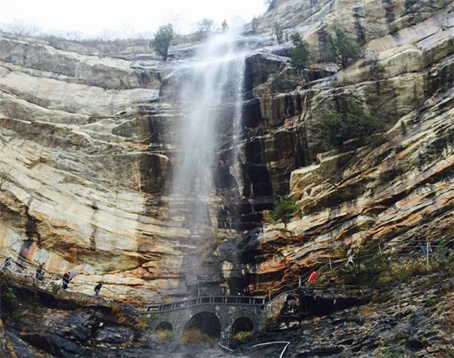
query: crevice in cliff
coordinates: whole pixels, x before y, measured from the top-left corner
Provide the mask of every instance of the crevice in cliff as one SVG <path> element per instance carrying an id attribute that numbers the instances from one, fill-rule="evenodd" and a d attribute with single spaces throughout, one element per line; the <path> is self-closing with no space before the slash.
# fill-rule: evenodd
<path id="1" fill-rule="evenodd" d="M 359 45 L 362 46 L 366 43 L 366 37 L 364 29 L 361 23 L 360 19 L 364 18 L 364 12 L 362 7 L 360 6 L 354 6 L 353 9 L 353 15 L 355 19 L 354 22 L 354 26 Z"/>

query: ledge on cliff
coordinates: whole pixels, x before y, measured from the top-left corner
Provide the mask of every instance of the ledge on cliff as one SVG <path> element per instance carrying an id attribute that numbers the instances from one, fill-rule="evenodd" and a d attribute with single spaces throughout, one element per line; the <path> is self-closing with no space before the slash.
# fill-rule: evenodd
<path id="1" fill-rule="evenodd" d="M 114 303 L 103 299 L 68 293 L 54 293 L 36 287 L 27 280 L 23 280 L 11 276 L 5 272 L 1 272 L 1 319 L 5 322 L 6 337 L 10 350 L 18 356 L 45 356 L 44 352 L 53 356 L 101 356 L 110 352 L 114 352 L 130 344 L 143 349 L 154 348 L 157 343 L 157 338 L 147 334 L 145 330 L 144 320 L 137 309 L 127 305 Z"/>

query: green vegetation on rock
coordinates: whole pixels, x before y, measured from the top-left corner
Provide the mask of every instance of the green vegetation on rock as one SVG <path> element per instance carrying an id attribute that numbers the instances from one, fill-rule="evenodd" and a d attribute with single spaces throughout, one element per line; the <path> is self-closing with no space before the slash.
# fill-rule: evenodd
<path id="1" fill-rule="evenodd" d="M 213 31 L 214 27 L 214 23 L 213 19 L 205 18 L 198 22 L 197 36 L 199 40 L 207 39 L 209 32 Z"/>
<path id="2" fill-rule="evenodd" d="M 252 332 L 250 331 L 241 331 L 239 332 L 233 336 L 233 339 L 237 341 L 243 341 L 252 336 Z"/>
<path id="3" fill-rule="evenodd" d="M 284 40 L 284 35 L 283 28 L 277 20 L 274 24 L 273 29 L 273 33 L 276 37 L 277 40 L 279 44 L 282 44 Z"/>
<path id="4" fill-rule="evenodd" d="M 7 287 L 1 290 L 1 302 L 5 307 L 10 309 L 16 305 L 18 301 L 17 297 L 14 291 L 9 287 Z"/>
<path id="5" fill-rule="evenodd" d="M 165 61 L 167 60 L 168 56 L 168 51 L 170 44 L 174 37 L 175 33 L 172 24 L 168 24 L 160 27 L 152 40 L 151 45 L 157 54 Z"/>
<path id="6" fill-rule="evenodd" d="M 350 62 L 354 61 L 360 57 L 361 51 L 359 47 L 341 30 L 339 28 L 335 28 L 333 34 L 328 35 L 327 58 L 328 60 L 336 63 L 342 68 L 347 67 Z"/>
<path id="7" fill-rule="evenodd" d="M 270 213 L 270 216 L 273 220 L 278 221 L 282 221 L 286 227 L 287 222 L 288 223 L 298 210 L 296 206 L 292 201 L 288 200 L 282 200 L 275 206 L 274 210 Z"/>
<path id="8" fill-rule="evenodd" d="M 302 68 L 307 67 L 309 61 L 310 53 L 307 42 L 303 41 L 299 33 L 295 33 L 290 36 L 291 41 L 296 46 L 290 50 L 291 57 L 293 65 L 297 68 Z"/>
<path id="9" fill-rule="evenodd" d="M 353 103 L 348 105 L 347 112 L 342 113 L 335 111 L 323 118 L 321 122 L 323 135 L 323 144 L 326 149 L 332 149 L 340 146 L 345 142 L 351 139 L 358 138 L 361 144 L 367 143 L 370 139 L 370 136 L 382 129 L 384 127 L 382 122 L 376 118 L 366 113 L 359 105 Z"/>

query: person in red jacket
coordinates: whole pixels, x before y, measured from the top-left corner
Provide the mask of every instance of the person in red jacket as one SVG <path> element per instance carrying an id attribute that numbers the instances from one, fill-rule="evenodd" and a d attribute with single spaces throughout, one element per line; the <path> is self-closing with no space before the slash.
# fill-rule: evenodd
<path id="1" fill-rule="evenodd" d="M 315 281 L 316 277 L 316 272 L 315 270 L 313 271 L 312 272 L 308 280 L 308 283 L 313 283 L 311 282 Z"/>

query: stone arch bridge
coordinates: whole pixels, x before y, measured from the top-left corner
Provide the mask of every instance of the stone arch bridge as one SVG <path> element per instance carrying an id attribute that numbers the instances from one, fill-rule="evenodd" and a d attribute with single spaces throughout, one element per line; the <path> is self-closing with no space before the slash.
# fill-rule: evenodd
<path id="1" fill-rule="evenodd" d="M 218 334 L 222 342 L 227 342 L 235 331 L 239 331 L 243 330 L 257 332 L 265 328 L 267 317 L 267 310 L 266 299 L 262 297 L 238 296 L 203 296 L 166 304 L 148 305 L 146 313 L 150 328 L 155 329 L 162 328 L 172 330 L 176 336 L 180 336 L 186 328 L 198 328 L 199 325 L 210 325 L 210 333 Z"/>

